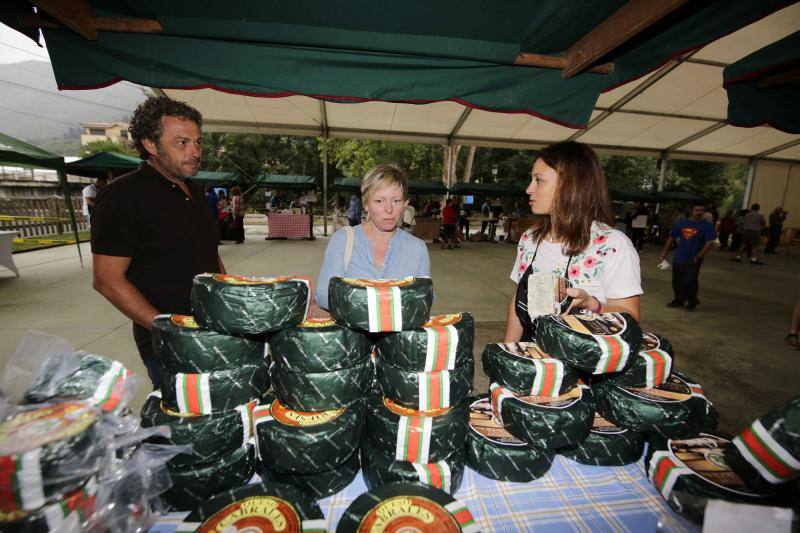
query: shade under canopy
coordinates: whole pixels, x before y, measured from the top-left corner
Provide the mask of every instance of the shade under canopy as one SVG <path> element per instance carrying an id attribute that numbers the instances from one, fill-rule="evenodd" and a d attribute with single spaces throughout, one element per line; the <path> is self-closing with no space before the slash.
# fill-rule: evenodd
<path id="1" fill-rule="evenodd" d="M 100 152 L 72 162 L 65 165 L 66 171 L 70 174 L 95 178 L 102 177 L 109 177 L 109 173 L 114 177 L 121 175 L 134 170 L 143 162 L 140 158 L 121 154 L 113 152 Z"/>

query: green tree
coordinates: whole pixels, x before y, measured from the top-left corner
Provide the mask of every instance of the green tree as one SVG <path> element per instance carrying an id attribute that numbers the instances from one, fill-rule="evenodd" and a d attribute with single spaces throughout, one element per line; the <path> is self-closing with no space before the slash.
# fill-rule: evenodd
<path id="1" fill-rule="evenodd" d="M 111 152 L 129 156 L 138 157 L 137 151 L 131 146 L 127 144 L 118 143 L 109 139 L 93 141 L 81 147 L 79 154 L 80 157 L 85 157 L 104 152 Z"/>
<path id="2" fill-rule="evenodd" d="M 658 160 L 654 158 L 610 155 L 599 155 L 599 160 L 605 176 L 608 188 L 622 190 L 635 190 L 649 192 L 656 191 L 659 173 Z"/>
<path id="3" fill-rule="evenodd" d="M 363 177 L 369 169 L 376 165 L 389 163 L 396 164 L 405 171 L 411 180 L 439 180 L 442 173 L 443 148 L 438 145 L 355 139 L 341 139 L 337 138 L 328 140 L 326 145 L 328 150 L 329 162 L 334 171 L 331 175 L 358 178 Z M 320 145 L 318 149 L 322 150 L 324 146 Z"/>
<path id="4" fill-rule="evenodd" d="M 746 182 L 747 167 L 744 165 L 718 162 L 679 160 L 673 160 L 669 162 L 666 190 L 677 190 L 689 192 L 704 199 L 709 203 L 713 203 L 721 210 L 740 204 L 744 193 Z"/>

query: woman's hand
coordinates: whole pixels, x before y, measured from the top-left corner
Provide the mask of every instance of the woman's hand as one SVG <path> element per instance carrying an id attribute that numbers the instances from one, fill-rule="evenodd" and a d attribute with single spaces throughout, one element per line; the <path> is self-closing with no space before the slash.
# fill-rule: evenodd
<path id="1" fill-rule="evenodd" d="M 584 309 L 599 313 L 601 309 L 601 302 L 594 297 L 588 294 L 585 290 L 577 288 L 568 288 L 566 291 L 567 295 L 573 299 L 571 304 L 566 313 L 570 312 L 574 309 Z"/>

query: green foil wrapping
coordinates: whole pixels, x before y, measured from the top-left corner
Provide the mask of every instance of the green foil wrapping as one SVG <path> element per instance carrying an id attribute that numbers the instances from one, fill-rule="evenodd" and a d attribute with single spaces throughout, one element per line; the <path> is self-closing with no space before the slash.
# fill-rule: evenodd
<path id="1" fill-rule="evenodd" d="M 164 367 L 171 372 L 200 373 L 223 370 L 249 364 L 258 364 L 264 357 L 264 341 L 259 338 L 228 335 L 211 330 L 200 328 L 192 316 L 163 314 L 156 317 L 152 325 L 152 336 L 154 349 Z"/>
<path id="2" fill-rule="evenodd" d="M 289 409 L 270 393 L 260 407 L 256 408 L 253 415 L 259 458 L 266 468 L 276 473 L 285 473 L 310 474 L 331 470 L 344 463 L 357 450 L 362 438 L 364 423 L 364 403 L 361 399 L 348 406 L 322 412 L 306 412 Z"/>
<path id="3" fill-rule="evenodd" d="M 733 445 L 726 448 L 726 458 L 732 467 L 754 491 L 761 492 L 773 490 L 775 486 L 784 484 L 800 477 L 800 395 L 778 408 L 771 411 L 753 422 L 733 439 Z"/>
<path id="4" fill-rule="evenodd" d="M 577 369 L 594 374 L 604 374 L 622 371 L 626 366 L 627 362 L 638 353 L 642 337 L 642 332 L 636 320 L 628 313 L 605 313 L 599 315 L 586 311 L 573 315 L 550 315 L 537 318 L 535 341 L 545 352 Z"/>
<path id="5" fill-rule="evenodd" d="M 191 293 L 192 309 L 197 323 L 204 328 L 232 335 L 259 335 L 295 326 L 303 321 L 307 314 L 310 301 L 309 281 L 291 277 L 269 278 L 249 278 L 240 276 L 213 274 L 201 274 L 195 276 Z"/>
<path id="6" fill-rule="evenodd" d="M 176 529 L 176 533 L 187 533 L 196 531 L 202 525 L 212 531 L 223 530 L 218 525 L 219 521 L 235 520 L 230 524 L 234 531 L 250 531 L 250 527 L 256 526 L 253 531 L 271 531 L 276 522 L 287 524 L 286 532 L 307 530 L 317 531 L 311 527 L 323 521 L 324 516 L 320 508 L 296 487 L 280 483 L 259 483 L 234 488 L 219 494 L 195 508 Z M 243 509 L 241 504 L 245 501 L 249 502 L 248 510 Z M 297 529 L 291 529 L 296 524 Z"/>
<path id="7" fill-rule="evenodd" d="M 591 389 L 582 384 L 565 394 L 558 397 L 529 396 L 515 395 L 494 382 L 490 387 L 490 394 L 492 401 L 492 409 L 495 416 L 511 434 L 534 447 L 552 449 L 575 445 L 583 441 L 589 433 L 595 410 L 593 395 Z"/>
<path id="8" fill-rule="evenodd" d="M 717 412 L 707 399 L 701 387 L 679 373 L 674 372 L 667 382 L 653 389 L 619 387 L 609 380 L 593 386 L 598 412 L 607 420 L 621 427 L 650 435 L 655 435 L 667 438 L 678 438 L 691 437 L 699 432 L 715 428 L 718 420 Z"/>
<path id="9" fill-rule="evenodd" d="M 421 326 L 430 319 L 430 311 L 433 301 L 432 279 L 428 278 L 406 278 L 402 280 L 370 280 L 332 277 L 329 286 L 329 302 L 331 316 L 338 322 L 350 328 L 375 333 L 409 330 Z"/>
<path id="10" fill-rule="evenodd" d="M 482 355 L 482 367 L 492 382 L 496 382 L 515 393 L 542 396 L 558 396 L 565 393 L 575 387 L 578 381 L 578 373 L 571 367 L 545 353 L 534 342 L 520 342 L 518 343 L 499 343 L 487 344 Z"/>
<path id="11" fill-rule="evenodd" d="M 263 361 L 255 365 L 243 365 L 237 368 L 200 374 L 171 373 L 162 368 L 162 400 L 164 408 L 180 414 L 206 415 L 229 410 L 263 396 L 269 388 L 270 383 L 267 363 Z"/>
<path id="12" fill-rule="evenodd" d="M 96 478 L 92 477 L 79 488 L 36 510 L 27 512 L 23 511 L 6 512 L 0 511 L 0 532 L 29 533 L 38 533 L 61 532 L 83 531 L 87 520 L 94 515 L 96 509 L 95 502 L 98 488 Z"/>
<path id="13" fill-rule="evenodd" d="M 210 462 L 180 469 L 176 468 L 168 469 L 174 485 L 162 497 L 176 510 L 185 511 L 195 509 L 209 498 L 223 492 L 247 483 L 254 476 L 256 463 L 254 447 L 248 444 L 239 448 L 232 453 Z"/>
<path id="14" fill-rule="evenodd" d="M 442 460 L 451 455 L 455 449 L 463 447 L 466 439 L 468 416 L 468 405 L 464 402 L 452 407 L 425 411 L 421 411 L 405 408 L 383 397 L 378 392 L 372 392 L 367 400 L 367 434 L 375 446 L 385 453 L 394 455 L 396 460 L 426 463 Z"/>
<path id="15" fill-rule="evenodd" d="M 466 453 L 466 460 L 469 467 L 484 476 L 496 480 L 514 482 L 530 482 L 544 475 L 551 466 L 555 455 L 554 451 L 531 446 L 510 434 L 498 421 L 493 414 L 489 397 L 483 396 L 470 398 L 469 415 L 469 430 L 467 434 Z"/>
<path id="16" fill-rule="evenodd" d="M 657 490 L 675 512 L 695 523 L 702 525 L 706 503 L 710 499 L 719 499 L 734 502 L 767 505 L 776 504 L 773 494 L 759 494 L 749 489 L 739 475 L 731 469 L 725 458 L 725 452 L 732 444 L 727 437 L 717 434 L 699 433 L 685 439 L 665 439 L 657 437 L 651 439 L 645 459 L 645 467 L 647 475 Z"/>
<path id="17" fill-rule="evenodd" d="M 394 460 L 394 454 L 386 454 L 374 447 L 368 439 L 363 441 L 361 451 L 362 474 L 367 487 L 371 490 L 382 485 L 398 481 L 417 482 L 433 486 L 446 492 L 453 494 L 457 491 L 463 478 L 465 463 L 465 451 L 463 447 L 455 450 L 451 456 L 441 461 L 432 463 L 415 463 Z"/>
<path id="18" fill-rule="evenodd" d="M 268 342 L 272 358 L 283 368 L 289 371 L 301 373 L 311 373 L 328 372 L 353 366 L 371 354 L 371 341 L 361 332 L 347 328 L 329 319 L 316 319 L 312 318 L 295 327 L 282 330 L 272 335 Z"/>
<path id="19" fill-rule="evenodd" d="M 373 363 L 369 357 L 365 357 L 354 366 L 330 372 L 312 373 L 289 372 L 276 362 L 270 367 L 270 374 L 274 393 L 281 402 L 291 409 L 306 411 L 324 411 L 349 405 L 365 396 L 373 376 Z"/>
<path id="20" fill-rule="evenodd" d="M 446 369 L 451 370 L 473 359 L 474 331 L 474 318 L 468 313 L 432 316 L 430 320 L 421 326 L 410 330 L 387 334 L 379 338 L 375 346 L 378 356 L 381 360 L 400 368 L 421 372 L 427 372 Z"/>
<path id="21" fill-rule="evenodd" d="M 595 413 L 594 421 L 589 434 L 585 440 L 578 445 L 559 449 L 558 454 L 582 464 L 597 466 L 622 466 L 638 461 L 642 456 L 646 439 L 642 433 L 618 427 L 604 419 L 599 413 Z"/>
<path id="22" fill-rule="evenodd" d="M 0 481 L 0 512 L 31 511 L 38 509 L 50 501 L 61 497 L 83 485 L 87 479 L 96 473 L 106 459 L 109 443 L 104 439 L 101 419 L 98 410 L 83 402 L 64 402 L 52 404 L 39 405 L 19 412 L 0 424 L 0 465 L 4 473 Z"/>
<path id="23" fill-rule="evenodd" d="M 366 522 L 373 523 L 382 518 L 386 520 L 384 531 L 413 531 L 440 532 L 438 531 L 452 531 L 455 524 L 460 531 L 476 531 L 475 521 L 468 509 L 462 504 L 443 491 L 430 486 L 411 482 L 394 482 L 371 490 L 361 495 L 353 501 L 345 511 L 337 526 L 336 533 L 354 533 Z M 392 517 L 393 504 L 399 500 L 408 504 L 407 512 L 397 513 L 396 517 Z M 421 516 L 433 518 L 433 522 L 425 521 L 413 515 Z M 384 505 L 392 506 L 388 509 L 389 513 L 383 513 Z M 458 511 L 457 516 L 452 513 L 454 509 Z"/>
<path id="24" fill-rule="evenodd" d="M 460 404 L 466 401 L 471 393 L 474 373 L 474 363 L 470 360 L 450 371 L 446 370 L 430 372 L 417 372 L 402 369 L 384 362 L 379 357 L 376 362 L 376 370 L 377 380 L 383 395 L 394 402 L 406 407 L 418 410 L 440 409 Z"/>
<path id="25" fill-rule="evenodd" d="M 653 333 L 644 333 L 639 352 L 635 357 L 631 357 L 625 370 L 619 373 L 608 375 L 608 380 L 621 387 L 653 388 L 665 383 L 670 377 L 674 364 L 674 353 L 671 343 L 665 338 Z"/>
<path id="26" fill-rule="evenodd" d="M 259 471 L 262 478 L 275 482 L 289 484 L 295 486 L 301 490 L 312 500 L 318 500 L 336 494 L 348 486 L 356 477 L 360 469 L 359 453 L 357 451 L 342 464 L 330 470 L 312 474 L 280 473 L 274 472 L 264 466 L 263 463 L 259 463 Z"/>
<path id="27" fill-rule="evenodd" d="M 244 405 L 237 408 L 206 416 L 180 416 L 165 412 L 162 408 L 160 391 L 155 391 L 147 397 L 141 412 L 141 427 L 167 426 L 170 430 L 169 442 L 176 445 L 192 445 L 192 451 L 188 453 L 181 453 L 172 458 L 168 464 L 172 467 L 182 467 L 214 461 L 233 452 L 249 440 L 251 436 L 250 405 Z"/>

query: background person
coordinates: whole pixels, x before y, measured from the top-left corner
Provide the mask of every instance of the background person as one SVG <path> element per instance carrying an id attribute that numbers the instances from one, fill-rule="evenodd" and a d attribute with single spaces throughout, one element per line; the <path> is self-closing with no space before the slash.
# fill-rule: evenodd
<path id="1" fill-rule="evenodd" d="M 315 298 L 318 305 L 323 309 L 329 309 L 328 290 L 330 279 L 334 276 L 373 279 L 398 279 L 408 277 L 430 277 L 430 261 L 426 245 L 423 241 L 404 231 L 398 231 L 398 221 L 404 212 L 408 195 L 407 178 L 402 170 L 392 165 L 379 165 L 368 171 L 361 184 L 361 191 L 367 216 L 365 222 L 350 229 L 346 228 L 334 233 L 326 249 L 322 266 L 318 277 Z M 352 253 L 346 269 L 344 263 L 348 231 L 353 231 Z"/>
<path id="2" fill-rule="evenodd" d="M 363 205 L 360 196 L 357 194 L 352 194 L 350 198 L 348 214 L 348 221 L 351 227 L 353 227 L 361 224 L 363 208 Z"/>
<path id="3" fill-rule="evenodd" d="M 693 207 L 691 219 L 676 222 L 664 247 L 660 260 L 665 261 L 672 244 L 677 241 L 678 245 L 673 256 L 673 264 L 672 281 L 674 296 L 673 300 L 666 307 L 680 308 L 686 306 L 687 311 L 693 311 L 700 302 L 697 297 L 699 289 L 699 272 L 705 256 L 713 246 L 716 236 L 712 223 L 705 216 L 705 207 L 701 204 Z"/>
<path id="4" fill-rule="evenodd" d="M 750 211 L 744 215 L 742 224 L 743 234 L 742 240 L 744 248 L 752 265 L 764 265 L 757 258 L 762 229 L 766 226 L 766 221 L 764 217 L 760 212 L 760 205 L 756 203 L 751 206 Z M 733 259 L 738 262 L 741 261 L 741 255 L 737 252 Z"/>
<path id="5" fill-rule="evenodd" d="M 642 293 L 639 257 L 629 239 L 621 232 L 612 228 L 613 220 L 604 177 L 596 155 L 588 146 L 574 142 L 561 142 L 545 148 L 534 163 L 531 182 L 526 190 L 532 212 L 539 216 L 537 222 L 521 236 L 516 260 L 510 276 L 517 285 L 517 290 L 509 305 L 505 342 L 531 341 L 534 331 L 527 307 L 528 279 L 532 273 L 544 272 L 567 278 L 574 286 L 566 291 L 573 299 L 570 309 L 584 309 L 596 312 L 628 312 L 639 320 L 639 300 Z"/>
<path id="6" fill-rule="evenodd" d="M 769 216 L 769 240 L 764 253 L 771 254 L 776 254 L 775 250 L 779 243 L 783 227 L 783 223 L 785 220 L 788 213 L 787 211 L 783 210 L 782 206 L 777 206 Z"/>
<path id="7" fill-rule="evenodd" d="M 235 186 L 231 188 L 230 195 L 230 208 L 232 220 L 231 224 L 232 234 L 236 244 L 244 243 L 244 224 L 245 208 L 244 201 L 240 187 Z"/>
<path id="8" fill-rule="evenodd" d="M 442 211 L 442 217 L 443 239 L 441 247 L 443 248 L 453 249 L 454 245 L 458 248 L 459 246 L 456 241 L 455 233 L 456 231 L 457 213 L 453 205 L 454 202 L 452 198 L 448 198 Z"/>

